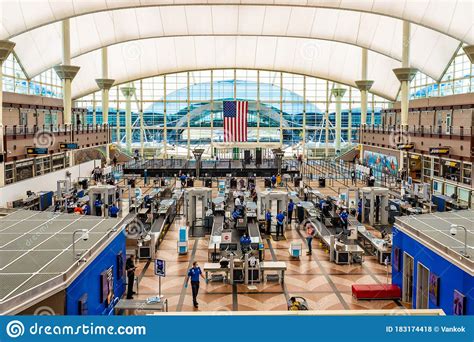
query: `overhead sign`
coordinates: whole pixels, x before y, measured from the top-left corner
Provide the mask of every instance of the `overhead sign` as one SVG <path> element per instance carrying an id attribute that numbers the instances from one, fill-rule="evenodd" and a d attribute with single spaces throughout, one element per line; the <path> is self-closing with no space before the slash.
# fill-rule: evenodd
<path id="1" fill-rule="evenodd" d="M 60 149 L 66 149 L 70 150 L 74 149 L 78 149 L 79 147 L 77 143 L 60 143 Z"/>
<path id="2" fill-rule="evenodd" d="M 49 152 L 48 148 L 29 147 L 28 147 L 26 149 L 26 154 L 29 155 L 47 155 Z"/>
<path id="3" fill-rule="evenodd" d="M 155 275 L 159 276 L 160 277 L 165 277 L 166 273 L 165 262 L 165 260 L 159 259 L 155 259 L 154 270 Z"/>
<path id="4" fill-rule="evenodd" d="M 412 143 L 408 144 L 398 144 L 397 147 L 398 150 L 410 150 L 414 148 L 414 144 Z"/>
<path id="5" fill-rule="evenodd" d="M 440 155 L 449 154 L 450 150 L 450 148 L 448 147 L 431 147 L 429 150 L 430 154 L 435 155 Z"/>

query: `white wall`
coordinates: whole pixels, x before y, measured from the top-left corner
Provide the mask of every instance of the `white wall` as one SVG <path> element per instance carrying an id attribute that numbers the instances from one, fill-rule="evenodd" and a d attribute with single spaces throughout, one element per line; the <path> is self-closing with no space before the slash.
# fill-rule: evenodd
<path id="1" fill-rule="evenodd" d="M 7 207 L 7 203 L 17 200 L 26 198 L 26 192 L 29 190 L 36 193 L 42 191 L 52 191 L 56 192 L 57 188 L 57 181 L 66 179 L 66 171 L 70 171 L 72 183 L 80 177 L 90 177 L 95 165 L 101 166 L 101 160 L 92 160 L 78 165 L 43 175 L 35 177 L 7 185 L 0 189 L 0 207 Z"/>

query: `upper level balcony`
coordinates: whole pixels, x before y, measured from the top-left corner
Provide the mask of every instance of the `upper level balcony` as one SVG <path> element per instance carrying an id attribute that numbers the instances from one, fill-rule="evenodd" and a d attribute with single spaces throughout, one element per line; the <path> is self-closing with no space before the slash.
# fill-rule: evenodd
<path id="1" fill-rule="evenodd" d="M 416 126 L 414 125 L 403 127 L 399 125 L 384 126 L 380 125 L 367 125 L 360 128 L 363 134 L 364 133 L 389 134 L 395 132 L 399 134 L 406 134 L 417 137 L 436 137 L 450 139 L 471 139 L 474 131 L 473 127 L 453 126 L 440 125 L 438 126 L 426 126 L 420 125 Z"/>
<path id="2" fill-rule="evenodd" d="M 32 156 L 27 154 L 27 147 L 48 148 L 47 154 L 51 154 L 62 152 L 61 143 L 76 143 L 78 148 L 85 148 L 107 144 L 111 142 L 110 128 L 106 125 L 39 125 L 29 126 L 13 125 L 4 127 L 4 135 L 2 145 L 6 157 L 6 161 L 19 160 Z"/>

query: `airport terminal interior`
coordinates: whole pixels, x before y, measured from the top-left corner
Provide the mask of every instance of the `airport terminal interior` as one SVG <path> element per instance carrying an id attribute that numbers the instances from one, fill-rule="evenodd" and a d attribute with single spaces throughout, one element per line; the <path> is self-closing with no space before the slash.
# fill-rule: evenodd
<path id="1" fill-rule="evenodd" d="M 474 2 L 459 0 L 282 1 L 153 1 L 7 0 L 0 3 L 0 229 L 0 315 L 97 315 L 236 314 L 240 313 L 342 315 L 474 315 Z"/>

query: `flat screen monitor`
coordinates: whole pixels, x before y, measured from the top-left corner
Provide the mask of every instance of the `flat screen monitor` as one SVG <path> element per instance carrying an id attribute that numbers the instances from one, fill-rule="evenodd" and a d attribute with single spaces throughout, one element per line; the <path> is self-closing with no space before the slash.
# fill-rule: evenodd
<path id="1" fill-rule="evenodd" d="M 138 257 L 141 259 L 147 259 L 151 258 L 151 247 L 149 246 L 140 246 L 138 250 Z"/>

